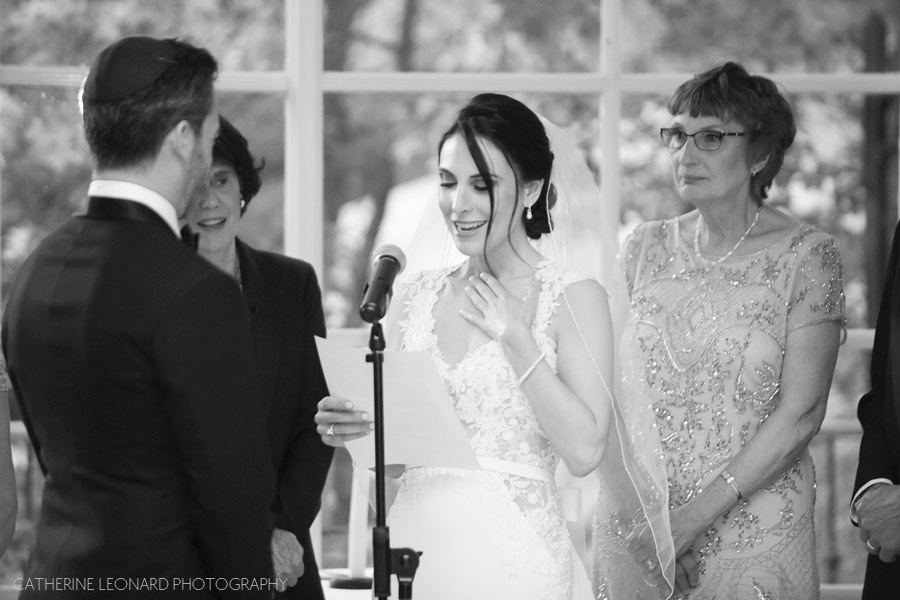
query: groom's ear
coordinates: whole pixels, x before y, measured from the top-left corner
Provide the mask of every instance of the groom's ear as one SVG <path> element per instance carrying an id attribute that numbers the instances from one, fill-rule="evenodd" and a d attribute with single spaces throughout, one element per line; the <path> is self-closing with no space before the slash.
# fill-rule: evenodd
<path id="1" fill-rule="evenodd" d="M 200 141 L 198 136 L 188 121 L 181 119 L 169 132 L 166 136 L 164 142 L 178 158 L 187 163 L 189 162 L 195 147 Z"/>

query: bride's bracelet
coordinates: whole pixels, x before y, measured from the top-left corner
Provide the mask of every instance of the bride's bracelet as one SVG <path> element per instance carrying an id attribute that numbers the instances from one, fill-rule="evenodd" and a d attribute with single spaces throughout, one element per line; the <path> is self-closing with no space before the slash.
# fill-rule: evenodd
<path id="1" fill-rule="evenodd" d="M 542 352 L 537 358 L 526 370 L 519 379 L 517 383 L 517 387 L 521 387 L 525 380 L 530 376 L 540 363 L 542 361 L 546 358 L 546 352 Z"/>

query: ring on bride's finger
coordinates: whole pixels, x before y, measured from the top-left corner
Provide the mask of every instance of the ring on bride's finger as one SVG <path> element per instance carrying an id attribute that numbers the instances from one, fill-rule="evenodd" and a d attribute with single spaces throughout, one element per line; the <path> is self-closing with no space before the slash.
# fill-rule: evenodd
<path id="1" fill-rule="evenodd" d="M 880 548 L 873 545 L 870 541 L 871 540 L 866 540 L 865 544 L 869 552 L 873 553 L 877 553 L 880 552 Z"/>
<path id="2" fill-rule="evenodd" d="M 652 571 L 656 568 L 657 564 L 653 559 L 647 559 L 644 563 L 648 570 L 648 571 Z"/>
<path id="3" fill-rule="evenodd" d="M 336 423 L 332 422 L 329 426 L 327 430 L 326 435 L 330 436 L 334 436 L 335 434 L 334 430 L 335 428 Z"/>

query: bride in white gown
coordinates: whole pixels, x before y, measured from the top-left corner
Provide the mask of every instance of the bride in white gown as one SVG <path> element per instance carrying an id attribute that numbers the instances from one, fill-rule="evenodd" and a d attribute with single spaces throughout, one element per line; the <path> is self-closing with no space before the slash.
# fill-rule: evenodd
<path id="1" fill-rule="evenodd" d="M 633 449 L 631 443 L 607 443 L 626 430 L 613 397 L 615 334 L 605 284 L 612 258 L 591 255 L 580 262 L 589 273 L 573 271 L 571 256 L 559 247 L 557 219 L 574 223 L 575 211 L 553 209 L 557 202 L 575 202 L 573 196 L 557 192 L 555 174 L 571 165 L 554 165 L 554 151 L 541 120 L 521 102 L 499 94 L 482 94 L 471 99 L 439 142 L 439 205 L 447 231 L 464 260 L 459 264 L 421 271 L 396 286 L 387 340 L 404 351 L 429 351 L 453 399 L 455 410 L 484 469 L 476 470 L 427 467 L 407 467 L 388 517 L 392 547 L 407 546 L 424 552 L 413 587 L 415 597 L 430 600 L 470 598 L 498 599 L 583 600 L 593 597 L 583 567 L 573 551 L 553 475 L 561 459 L 575 476 L 589 475 L 604 462 L 618 463 L 619 485 L 632 490 L 621 511 L 650 513 L 654 499 L 646 498 L 642 507 L 634 479 L 646 474 L 645 465 L 627 471 L 622 447 Z M 368 433 L 368 424 L 340 398 L 325 398 L 316 417 L 324 441 L 334 446 Z M 664 552 L 644 567 L 650 582 L 654 573 L 672 574 Z M 668 585 L 660 580 L 659 595 L 665 598 Z"/>

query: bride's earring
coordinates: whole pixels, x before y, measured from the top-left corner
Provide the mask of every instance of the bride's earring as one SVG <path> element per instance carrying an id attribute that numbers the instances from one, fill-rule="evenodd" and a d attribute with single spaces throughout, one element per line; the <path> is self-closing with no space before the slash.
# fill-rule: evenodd
<path id="1" fill-rule="evenodd" d="M 532 208 L 533 207 L 530 206 L 526 207 L 526 212 L 525 216 L 527 220 L 532 220 L 533 216 L 532 212 Z"/>

